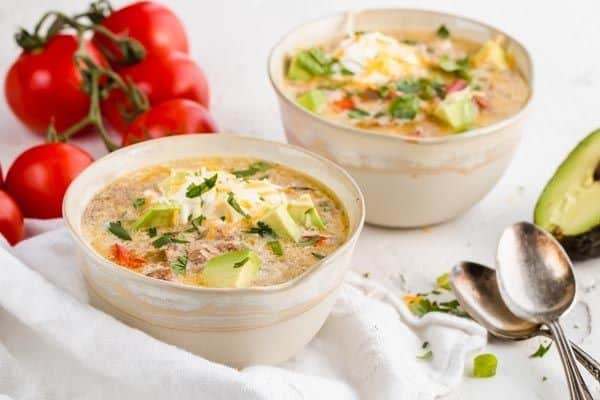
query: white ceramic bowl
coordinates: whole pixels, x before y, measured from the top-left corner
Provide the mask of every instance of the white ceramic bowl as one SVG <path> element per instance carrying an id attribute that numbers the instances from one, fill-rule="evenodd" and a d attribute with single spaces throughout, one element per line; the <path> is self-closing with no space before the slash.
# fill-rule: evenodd
<path id="1" fill-rule="evenodd" d="M 283 124 L 289 142 L 312 150 L 342 165 L 357 181 L 365 196 L 368 223 L 391 227 L 415 227 L 443 222 L 465 211 L 482 198 L 497 182 L 508 165 L 521 137 L 521 120 L 532 99 L 515 115 L 498 123 L 461 134 L 442 137 L 422 138 L 381 134 L 341 125 L 321 117 L 302 108 L 281 89 L 285 78 L 285 59 L 299 48 L 314 46 L 341 35 L 351 26 L 353 30 L 424 30 L 433 31 L 444 23 L 454 35 L 481 42 L 502 34 L 507 38 L 506 43 L 525 79 L 533 90 L 533 66 L 528 53 L 522 45 L 508 35 L 482 23 L 461 17 L 432 11 L 404 9 L 373 9 L 330 16 L 302 25 L 289 33 L 273 48 L 268 65 L 269 76 L 278 96 Z"/>
<path id="2" fill-rule="evenodd" d="M 92 304 L 130 325 L 140 329 L 159 339 L 215 361 L 237 367 L 242 367 L 254 364 L 274 364 L 286 360 L 308 343 L 320 328 L 331 310 L 344 275 L 349 266 L 353 250 L 364 220 L 364 202 L 358 187 L 347 173 L 326 159 L 289 145 L 246 137 L 219 134 L 215 135 L 184 135 L 149 141 L 121 149 L 98 160 L 79 175 L 67 190 L 63 205 L 63 216 L 83 256 L 80 265 L 87 284 Z M 100 256 L 82 236 L 82 215 L 90 199 L 109 182 L 133 170 L 167 161 L 200 156 L 241 156 L 254 157 L 285 165 L 316 178 L 336 194 L 347 212 L 349 220 L 349 237 L 342 246 L 297 278 L 279 285 L 241 289 L 223 289 L 188 286 L 147 277 L 118 266 Z"/>

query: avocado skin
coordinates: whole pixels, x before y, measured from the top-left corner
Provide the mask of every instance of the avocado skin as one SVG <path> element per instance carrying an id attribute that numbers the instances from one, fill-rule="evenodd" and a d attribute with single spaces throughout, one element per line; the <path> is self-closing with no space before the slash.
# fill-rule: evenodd
<path id="1" fill-rule="evenodd" d="M 575 261 L 580 261 L 596 257 L 600 257 L 600 225 L 591 230 L 582 234 L 574 236 L 558 236 L 558 239 L 571 259 Z"/>

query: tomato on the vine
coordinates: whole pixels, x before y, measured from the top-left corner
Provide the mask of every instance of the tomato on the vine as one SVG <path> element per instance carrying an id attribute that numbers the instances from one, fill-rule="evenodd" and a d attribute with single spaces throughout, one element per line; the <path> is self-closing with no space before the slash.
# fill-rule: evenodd
<path id="1" fill-rule="evenodd" d="M 6 190 L 19 204 L 24 216 L 35 218 L 57 218 L 62 216 L 62 202 L 65 192 L 72 181 L 83 169 L 93 162 L 92 157 L 85 151 L 73 145 L 65 143 L 47 143 L 30 148 L 18 156 L 8 171 L 6 178 Z"/>
<path id="2" fill-rule="evenodd" d="M 117 35 L 127 36 L 136 40 L 144 47 L 147 55 L 152 56 L 177 51 L 188 53 L 187 35 L 182 23 L 172 11 L 161 5 L 151 1 L 140 1 L 115 11 L 102 20 L 101 25 Z M 107 55 L 112 65 L 128 64 L 124 55 L 117 45 L 101 34 L 95 34 L 93 39 Z"/>
<path id="3" fill-rule="evenodd" d="M 161 56 L 149 56 L 139 63 L 122 69 L 118 72 L 125 80 L 129 79 L 136 84 L 139 89 L 147 95 L 150 105 L 155 105 L 171 99 L 187 99 L 195 101 L 208 108 L 210 100 L 209 87 L 205 75 L 200 66 L 185 54 L 176 52 Z M 113 128 L 121 133 L 127 132 L 127 127 L 131 121 L 127 116 L 131 113 L 131 106 L 129 101 L 119 89 L 113 89 L 102 105 L 103 113 Z"/>
<path id="4" fill-rule="evenodd" d="M 193 133 L 212 133 L 217 131 L 217 127 L 207 109 L 203 106 L 193 101 L 182 99 L 174 99 L 158 104 L 143 114 L 137 117 L 131 125 L 127 133 L 123 137 L 123 145 L 126 146 L 133 143 L 150 139 L 173 135 Z"/>
<path id="5" fill-rule="evenodd" d="M 24 238 L 24 220 L 21 212 L 16 202 L 5 192 L 0 190 L 0 234 L 4 236 L 11 245 L 14 245 Z"/>
<path id="6" fill-rule="evenodd" d="M 63 130 L 84 118 L 88 113 L 90 102 L 88 95 L 83 91 L 83 77 L 73 59 L 73 55 L 77 48 L 77 39 L 74 35 L 58 34 L 49 39 L 47 43 L 41 48 L 23 52 L 9 70 L 5 82 L 5 95 L 10 108 L 23 123 L 35 132 L 45 133 L 52 121 L 57 130 Z M 92 60 L 103 66 L 106 62 L 96 47 L 90 42 L 86 42 L 85 46 Z"/>

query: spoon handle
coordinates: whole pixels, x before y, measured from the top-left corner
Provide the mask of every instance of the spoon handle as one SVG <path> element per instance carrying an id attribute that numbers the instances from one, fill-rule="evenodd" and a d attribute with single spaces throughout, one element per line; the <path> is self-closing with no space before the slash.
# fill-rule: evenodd
<path id="1" fill-rule="evenodd" d="M 547 323 L 547 325 L 555 339 L 558 351 L 561 358 L 566 375 L 570 395 L 572 400 L 593 400 L 586 385 L 578 371 L 574 358 L 573 352 L 558 321 L 554 321 Z"/>
<path id="2" fill-rule="evenodd" d="M 582 348 L 573 341 L 568 341 L 578 362 L 600 383 L 600 363 L 592 356 Z M 545 336 L 552 339 L 552 333 L 545 329 L 541 329 L 541 333 Z"/>

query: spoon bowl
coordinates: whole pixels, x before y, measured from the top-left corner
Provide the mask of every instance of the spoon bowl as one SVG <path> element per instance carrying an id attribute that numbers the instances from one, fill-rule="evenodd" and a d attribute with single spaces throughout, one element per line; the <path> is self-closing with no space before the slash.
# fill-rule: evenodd
<path id="1" fill-rule="evenodd" d="M 497 254 L 498 268 L 497 272 L 500 292 L 508 308 L 517 316 L 538 323 L 545 323 L 557 319 L 568 310 L 574 301 L 576 289 L 575 279 L 570 260 L 566 253 L 552 236 L 531 223 L 523 222 L 513 225 L 505 230 L 500 239 Z"/>
<path id="2" fill-rule="evenodd" d="M 493 335 L 504 339 L 515 340 L 527 339 L 539 335 L 541 326 L 540 324 L 525 320 L 512 313 L 505 304 L 500 294 L 495 270 L 483 265 L 472 262 L 464 261 L 455 265 L 450 274 L 450 281 L 453 291 L 461 305 L 470 316 Z"/>

